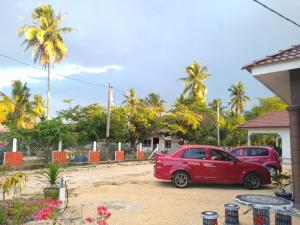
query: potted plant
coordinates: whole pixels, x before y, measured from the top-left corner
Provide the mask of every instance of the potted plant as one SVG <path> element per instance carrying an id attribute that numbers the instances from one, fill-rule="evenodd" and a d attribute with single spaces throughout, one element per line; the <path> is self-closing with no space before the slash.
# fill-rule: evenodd
<path id="1" fill-rule="evenodd" d="M 284 173 L 279 173 L 272 176 L 272 182 L 273 184 L 276 188 L 275 196 L 287 199 L 288 200 L 292 200 L 292 193 L 286 191 L 285 187 L 291 184 L 291 175 Z"/>
<path id="2" fill-rule="evenodd" d="M 48 182 L 48 186 L 43 189 L 44 197 L 47 198 L 49 197 L 50 198 L 54 200 L 57 200 L 59 196 L 59 191 L 58 182 L 60 178 L 60 170 L 59 165 L 55 164 L 50 164 L 47 170 L 41 173 L 41 174 Z"/>

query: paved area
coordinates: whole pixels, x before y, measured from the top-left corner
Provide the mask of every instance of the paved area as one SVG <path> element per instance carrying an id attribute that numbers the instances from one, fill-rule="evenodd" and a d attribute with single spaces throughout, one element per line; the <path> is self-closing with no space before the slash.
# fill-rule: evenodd
<path id="1" fill-rule="evenodd" d="M 69 185 L 70 194 L 69 203 L 69 207 L 65 216 L 66 217 L 65 224 L 82 224 L 80 217 L 96 216 L 96 207 L 101 204 L 107 205 L 112 214 L 109 225 L 139 225 L 143 224 L 152 225 L 198 225 L 202 224 L 200 216 L 201 211 L 210 210 L 217 211 L 220 215 L 219 224 L 224 223 L 224 213 L 223 204 L 232 202 L 235 195 L 240 194 L 247 194 L 251 193 L 272 195 L 274 191 L 272 186 L 263 187 L 259 190 L 253 191 L 248 190 L 238 185 L 211 185 L 199 184 L 193 185 L 186 189 L 176 189 L 170 182 L 160 181 L 153 177 L 153 164 L 146 162 L 133 162 L 127 163 L 81 167 L 72 167 L 65 169 L 63 173 L 70 178 Z M 44 183 L 36 171 L 27 172 L 29 176 L 29 181 L 24 193 L 27 195 L 40 195 Z M 244 215 L 242 214 L 249 209 L 246 207 L 241 207 L 240 212 L 240 220 L 242 225 L 252 225 L 252 215 L 251 211 Z M 294 216 L 294 224 L 300 224 L 300 219 Z M 275 214 L 271 214 L 272 219 Z M 76 220 L 70 220 L 71 217 Z"/>

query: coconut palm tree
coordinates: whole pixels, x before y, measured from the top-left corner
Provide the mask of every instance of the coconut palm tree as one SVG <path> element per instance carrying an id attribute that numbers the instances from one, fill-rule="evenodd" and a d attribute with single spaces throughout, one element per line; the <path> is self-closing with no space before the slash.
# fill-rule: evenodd
<path id="1" fill-rule="evenodd" d="M 18 34 L 25 37 L 23 44 L 27 44 L 25 50 L 31 48 L 33 57 L 35 63 L 39 62 L 41 66 L 47 70 L 48 76 L 47 106 L 47 118 L 50 119 L 50 70 L 52 66 L 56 63 L 61 63 L 63 59 L 67 54 L 67 49 L 62 38 L 62 34 L 71 32 L 73 28 L 69 27 L 60 27 L 63 17 L 59 12 L 56 16 L 53 9 L 51 5 L 43 5 L 45 6 L 40 6 L 35 9 L 32 15 L 33 25 L 25 25 L 18 30 Z"/>
<path id="2" fill-rule="evenodd" d="M 159 97 L 161 96 L 157 93 L 153 93 L 155 92 L 151 93 L 144 99 L 142 99 L 142 101 L 143 105 L 154 111 L 157 115 L 161 115 L 165 110 L 165 106 L 166 102 Z"/>
<path id="3" fill-rule="evenodd" d="M 35 114 L 36 118 L 36 125 L 41 120 L 45 118 L 46 112 L 45 114 L 46 110 L 46 106 L 45 101 L 44 101 L 42 96 L 37 94 L 33 96 L 32 107 L 33 105 L 33 113 Z"/>
<path id="4" fill-rule="evenodd" d="M 25 82 L 24 86 L 20 80 L 13 81 L 11 97 L 7 96 L 4 92 L 0 92 L 0 105 L 5 107 L 4 109 L 4 113 L 6 118 L 6 122 L 10 121 L 10 122 L 14 124 L 15 127 L 20 128 L 32 128 L 33 126 L 32 111 L 32 107 L 30 101 L 30 90 Z"/>
<path id="5" fill-rule="evenodd" d="M 195 60 L 192 64 L 187 67 L 186 68 L 187 77 L 181 78 L 179 79 L 183 81 L 185 88 L 183 92 L 183 94 L 184 94 L 188 93 L 190 97 L 197 101 L 201 101 L 199 102 L 204 103 L 206 102 L 207 87 L 206 87 L 203 82 L 210 76 L 207 72 L 207 67 L 203 66 L 202 66 L 197 62 Z"/>
<path id="6" fill-rule="evenodd" d="M 231 108 L 235 114 L 235 115 L 239 115 L 244 112 L 244 107 L 247 102 L 249 102 L 250 98 L 247 96 L 245 94 L 246 87 L 245 86 L 242 82 L 239 82 L 236 84 L 231 85 L 229 89 L 227 90 L 230 92 L 230 96 Z"/>
<path id="7" fill-rule="evenodd" d="M 139 99 L 136 96 L 135 91 L 132 87 L 129 92 L 129 94 L 124 95 L 125 99 L 122 103 L 126 105 L 134 108 L 135 107 L 140 103 Z"/>

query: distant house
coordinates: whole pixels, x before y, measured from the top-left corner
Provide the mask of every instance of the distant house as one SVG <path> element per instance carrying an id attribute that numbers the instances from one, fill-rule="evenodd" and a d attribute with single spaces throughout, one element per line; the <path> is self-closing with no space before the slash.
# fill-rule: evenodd
<path id="1" fill-rule="evenodd" d="M 171 136 L 160 133 L 159 134 L 155 134 L 151 135 L 143 140 L 142 145 L 143 150 L 146 151 L 151 151 L 155 150 L 157 146 L 160 151 L 166 151 L 174 147 L 174 146 L 178 146 L 178 140 Z"/>

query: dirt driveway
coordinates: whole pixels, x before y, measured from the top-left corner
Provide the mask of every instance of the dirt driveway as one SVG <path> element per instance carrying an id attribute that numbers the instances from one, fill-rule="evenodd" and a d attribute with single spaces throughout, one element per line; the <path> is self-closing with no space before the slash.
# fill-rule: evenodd
<path id="1" fill-rule="evenodd" d="M 235 195 L 251 193 L 260 194 L 273 194 L 273 187 L 268 187 L 255 191 L 249 191 L 238 185 L 193 185 L 186 189 L 178 189 L 173 187 L 171 183 L 158 180 L 153 177 L 153 164 L 146 162 L 132 162 L 116 164 L 80 167 L 71 167 L 64 170 L 64 174 L 70 178 L 69 185 L 70 192 L 69 207 L 67 214 L 72 214 L 73 218 L 78 219 L 71 222 L 66 222 L 66 224 L 82 224 L 80 219 L 81 212 L 84 217 L 96 215 L 96 207 L 101 204 L 106 204 L 112 213 L 112 217 L 109 221 L 109 225 L 198 225 L 202 224 L 200 216 L 201 211 L 210 210 L 217 211 L 220 215 L 219 224 L 222 224 L 224 220 L 224 213 L 223 204 L 232 202 Z M 27 172 L 29 176 L 29 181 L 24 193 L 27 195 L 40 194 L 43 183 L 35 171 Z M 241 214 L 248 209 L 241 206 L 240 215 L 241 224 L 248 225 L 252 225 L 252 217 L 251 212 L 245 215 Z M 299 218 L 294 218 L 294 224 L 300 224 Z M 270 217 L 274 217 L 273 213 Z"/>

